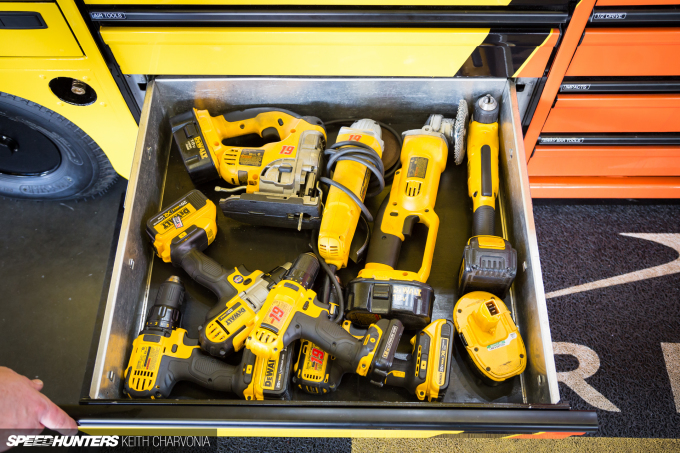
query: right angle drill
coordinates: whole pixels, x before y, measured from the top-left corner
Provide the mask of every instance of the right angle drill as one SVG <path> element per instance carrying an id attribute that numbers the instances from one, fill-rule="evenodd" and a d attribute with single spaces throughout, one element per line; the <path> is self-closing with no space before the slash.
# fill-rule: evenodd
<path id="1" fill-rule="evenodd" d="M 256 326 L 246 341 L 246 347 L 259 357 L 264 358 L 276 357 L 282 349 L 298 339 L 309 340 L 334 357 L 345 369 L 363 376 L 368 376 L 374 381 L 382 381 L 390 370 L 403 329 L 401 321 L 383 319 L 369 326 L 364 340 L 358 340 L 337 324 L 329 320 L 330 306 L 319 302 L 314 291 L 310 289 L 317 275 L 320 265 L 316 257 L 309 252 L 299 256 L 280 282 L 271 290 L 263 307 L 256 316 Z"/>
<path id="2" fill-rule="evenodd" d="M 183 268 L 190 277 L 213 292 L 218 297 L 218 303 L 207 313 L 205 325 L 199 327 L 199 340 L 202 348 L 212 356 L 223 357 L 240 350 L 253 325 L 255 314 L 262 307 L 270 288 L 280 280 L 291 263 L 287 263 L 267 273 L 260 271 L 250 272 L 242 266 L 230 269 L 226 269 L 202 252 L 214 240 L 217 230 L 215 205 L 198 190 L 193 190 L 182 197 L 153 217 L 147 223 L 147 232 L 159 257 L 165 262 L 171 262 L 174 266 Z"/>
<path id="3" fill-rule="evenodd" d="M 209 356 L 200 349 L 197 340 L 188 338 L 186 330 L 179 327 L 181 318 L 180 307 L 184 298 L 184 287 L 179 278 L 174 275 L 160 286 L 156 299 L 149 313 L 143 329 L 133 343 L 132 353 L 124 375 L 124 391 L 132 398 L 167 398 L 178 381 L 191 381 L 203 387 L 218 391 L 235 393 L 247 399 L 281 398 L 287 394 L 292 354 L 285 350 L 277 357 L 264 360 L 255 357 L 247 351 L 240 366 L 232 366 Z"/>
<path id="4" fill-rule="evenodd" d="M 479 98 L 474 105 L 473 118 L 469 126 L 467 149 L 468 159 L 468 191 L 473 203 L 473 221 L 472 236 L 465 247 L 459 275 L 459 295 L 474 291 L 484 291 L 492 293 L 501 298 L 505 297 L 516 275 L 517 257 L 516 252 L 508 241 L 496 235 L 495 226 L 495 208 L 499 190 L 499 132 L 498 128 L 499 106 L 493 96 L 487 94 Z"/>

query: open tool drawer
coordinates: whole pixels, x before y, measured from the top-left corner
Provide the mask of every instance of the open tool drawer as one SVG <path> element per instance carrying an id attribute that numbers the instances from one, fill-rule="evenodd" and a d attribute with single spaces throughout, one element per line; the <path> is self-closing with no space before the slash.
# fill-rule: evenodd
<path id="1" fill-rule="evenodd" d="M 571 411 L 560 402 L 530 198 L 515 85 L 506 79 L 400 78 L 184 78 L 160 77 L 149 86 L 142 116 L 119 242 L 89 394 L 78 407 L 69 408 L 83 427 L 200 427 L 222 435 L 296 435 L 290 429 L 307 429 L 304 435 L 348 435 L 378 429 L 427 431 L 426 435 L 475 431 L 519 433 L 546 431 L 583 432 L 597 429 L 596 413 Z M 461 97 L 469 102 L 488 92 L 500 102 L 500 185 L 498 233 L 510 240 L 518 252 L 518 274 L 506 303 L 512 311 L 527 346 L 529 358 L 525 373 L 497 387 L 487 387 L 474 379 L 462 358 L 460 345 L 453 350 L 451 382 L 442 403 L 420 402 L 404 389 L 372 386 L 365 378 L 346 374 L 338 391 L 324 396 L 309 395 L 293 387 L 291 401 L 242 401 L 228 394 L 211 393 L 190 384 L 178 383 L 170 400 L 130 400 L 123 395 L 121 379 L 135 338 L 161 283 L 171 275 L 179 275 L 186 287 L 183 324 L 190 336 L 197 339 L 197 328 L 217 299 L 181 271 L 157 259 L 143 229 L 147 219 L 194 187 L 173 144 L 168 119 L 195 106 L 215 114 L 251 107 L 274 106 L 329 120 L 341 118 L 371 118 L 389 123 L 399 131 L 421 127 L 431 112 L 453 115 Z M 430 280 L 437 294 L 432 318 L 452 318 L 453 307 L 458 298 L 456 284 L 463 248 L 471 233 L 472 211 L 467 192 L 466 165 L 456 166 L 451 158 L 443 174 L 435 209 L 441 221 Z M 228 219 L 218 212 L 218 234 L 206 253 L 227 268 L 239 265 L 267 271 L 309 250 L 309 232 L 250 226 Z M 416 228 L 413 239 L 402 247 L 400 267 L 408 270 L 419 267 L 425 231 Z M 340 274 L 344 282 L 356 275 L 360 267 L 354 264 Z M 414 332 L 404 332 L 400 351 L 409 352 L 408 342 Z M 367 203 L 372 212 L 376 210 L 386 192 Z M 201 188 L 211 200 L 218 200 L 212 185 Z M 328 142 L 333 143 L 337 132 L 329 130 Z"/>

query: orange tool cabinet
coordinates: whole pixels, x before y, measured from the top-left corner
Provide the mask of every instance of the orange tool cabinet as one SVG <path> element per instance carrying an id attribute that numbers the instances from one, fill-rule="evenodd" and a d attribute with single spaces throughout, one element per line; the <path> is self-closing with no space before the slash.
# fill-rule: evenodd
<path id="1" fill-rule="evenodd" d="M 680 198 L 680 57 L 680 1 L 598 0 L 579 3 L 557 54 L 535 112 L 525 132 L 525 147 L 527 151 L 531 192 L 533 198 Z"/>

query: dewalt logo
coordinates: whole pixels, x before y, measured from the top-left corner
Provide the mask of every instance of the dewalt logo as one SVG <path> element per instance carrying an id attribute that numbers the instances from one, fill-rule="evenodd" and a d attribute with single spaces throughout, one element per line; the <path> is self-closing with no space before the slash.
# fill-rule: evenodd
<path id="1" fill-rule="evenodd" d="M 229 316 L 227 318 L 228 313 L 223 316 L 227 319 L 221 318 L 220 317 L 220 321 L 224 322 L 224 324 L 228 326 L 244 314 L 246 313 L 246 309 L 242 306 L 241 308 L 234 312 Z"/>
<path id="2" fill-rule="evenodd" d="M 271 359 L 267 361 L 266 366 L 264 378 L 263 388 L 274 389 L 274 384 L 276 365 L 276 360 Z"/>
<path id="3" fill-rule="evenodd" d="M 420 297 L 421 295 L 421 290 L 420 288 L 416 288 L 405 286 L 394 286 L 393 289 L 394 293 L 397 294 L 411 295 L 413 296 Z"/>

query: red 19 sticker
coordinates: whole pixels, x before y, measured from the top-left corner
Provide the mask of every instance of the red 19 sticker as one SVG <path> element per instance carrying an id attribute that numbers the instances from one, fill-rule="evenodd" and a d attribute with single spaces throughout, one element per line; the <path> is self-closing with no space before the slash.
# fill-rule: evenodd
<path id="1" fill-rule="evenodd" d="M 325 355 L 325 352 L 315 347 L 311 349 L 310 360 L 310 361 L 315 362 L 319 364 L 323 364 L 323 360 Z"/>
<path id="2" fill-rule="evenodd" d="M 272 307 L 269 311 L 265 317 L 265 321 L 279 330 L 286 322 L 288 316 L 292 309 L 291 305 L 281 300 L 275 299 L 272 303 Z"/>
<path id="3" fill-rule="evenodd" d="M 349 140 L 352 141 L 360 141 L 362 137 L 362 135 L 357 134 L 353 134 L 349 136 Z"/>
<path id="4" fill-rule="evenodd" d="M 283 145 L 281 150 L 280 153 L 281 154 L 289 155 L 292 154 L 295 149 L 295 146 L 287 145 Z"/>

